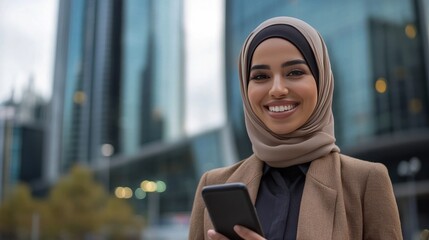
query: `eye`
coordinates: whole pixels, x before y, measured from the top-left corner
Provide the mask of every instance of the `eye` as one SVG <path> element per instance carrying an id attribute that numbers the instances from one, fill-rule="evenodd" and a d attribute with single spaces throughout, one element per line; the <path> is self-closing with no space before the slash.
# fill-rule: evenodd
<path id="1" fill-rule="evenodd" d="M 269 78 L 270 77 L 266 74 L 258 73 L 257 74 L 253 74 L 250 76 L 250 80 L 265 80 Z"/>
<path id="2" fill-rule="evenodd" d="M 292 77 L 296 76 L 300 76 L 305 74 L 305 72 L 301 70 L 294 70 L 290 71 L 287 75 L 288 76 L 292 76 Z"/>

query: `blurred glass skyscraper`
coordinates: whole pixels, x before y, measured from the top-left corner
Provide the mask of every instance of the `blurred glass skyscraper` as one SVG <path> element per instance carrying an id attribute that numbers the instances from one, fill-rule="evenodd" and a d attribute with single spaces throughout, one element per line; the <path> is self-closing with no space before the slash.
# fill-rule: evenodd
<path id="1" fill-rule="evenodd" d="M 403 222 L 404 236 L 408 239 L 415 234 L 416 230 L 429 225 L 429 211 L 427 202 L 429 201 L 429 126 L 428 29 L 429 23 L 427 18 L 429 10 L 427 1 L 415 0 L 404 1 L 400 0 L 389 1 L 379 0 L 356 1 L 352 0 L 340 1 L 301 1 L 297 0 L 285 1 L 274 0 L 254 1 L 237 0 L 226 2 L 226 68 L 228 100 L 228 115 L 232 122 L 236 144 L 241 159 L 250 154 L 251 146 L 247 138 L 243 118 L 237 67 L 237 57 L 244 39 L 259 23 L 268 18 L 283 15 L 297 17 L 306 21 L 320 31 L 328 46 L 335 80 L 334 111 L 337 141 L 343 152 L 360 158 L 384 163 L 388 167 L 394 186 Z"/>
<path id="2" fill-rule="evenodd" d="M 48 182 L 54 182 L 74 164 L 79 163 L 90 166 L 113 193 L 116 188 L 132 190 L 129 200 L 138 213 L 147 217 L 150 224 L 160 224 L 163 215 L 172 219 L 178 214 L 189 214 L 199 176 L 206 170 L 232 162 L 232 156 L 226 130 L 217 129 L 189 138 L 184 131 L 185 95 L 184 70 L 184 48 L 183 1 L 102 0 L 98 1 L 76 0 L 60 0 L 53 94 L 49 112 L 50 122 L 46 147 L 46 161 L 44 165 L 44 179 Z M 160 193 L 142 193 L 143 180 L 157 182 L 168 189 Z"/>
<path id="3" fill-rule="evenodd" d="M 49 157 L 53 171 L 48 171 L 54 176 L 57 168 L 54 163 L 61 159 L 58 169 L 63 170 L 77 162 L 83 162 L 91 164 L 103 157 L 102 146 L 110 148 L 114 153 L 125 155 L 135 154 L 141 146 L 151 142 L 173 140 L 183 135 L 182 127 L 183 115 L 183 74 L 182 59 L 183 41 L 181 19 L 181 1 L 156 2 L 152 1 L 60 1 L 58 41 L 55 72 L 52 120 L 58 125 L 52 126 Z"/>

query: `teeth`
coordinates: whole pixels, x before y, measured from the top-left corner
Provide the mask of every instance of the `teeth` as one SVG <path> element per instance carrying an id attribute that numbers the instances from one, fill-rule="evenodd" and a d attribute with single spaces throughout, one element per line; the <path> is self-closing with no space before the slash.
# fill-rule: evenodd
<path id="1" fill-rule="evenodd" d="M 295 109 L 295 105 L 287 105 L 285 106 L 271 106 L 269 107 L 269 111 L 274 112 L 278 112 L 289 111 L 293 109 L 294 107 Z"/>

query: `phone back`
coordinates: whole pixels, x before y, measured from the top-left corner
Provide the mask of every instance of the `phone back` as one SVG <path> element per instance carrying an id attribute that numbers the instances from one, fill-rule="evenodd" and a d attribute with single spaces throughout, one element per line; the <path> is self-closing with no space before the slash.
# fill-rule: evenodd
<path id="1" fill-rule="evenodd" d="M 216 231 L 224 235 L 230 239 L 241 239 L 235 232 L 232 227 L 235 225 L 241 225 L 259 233 L 262 237 L 263 235 L 255 209 L 251 201 L 245 184 L 241 183 L 226 183 L 228 184 L 211 185 L 204 187 L 202 191 L 203 198 Z"/>

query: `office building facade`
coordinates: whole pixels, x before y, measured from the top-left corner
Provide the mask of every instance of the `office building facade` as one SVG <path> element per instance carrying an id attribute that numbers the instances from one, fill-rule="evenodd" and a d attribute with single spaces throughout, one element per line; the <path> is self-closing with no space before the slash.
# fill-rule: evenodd
<path id="1" fill-rule="evenodd" d="M 0 103 L 0 203 L 7 197 L 10 192 L 12 186 L 20 182 L 31 183 L 34 187 L 42 177 L 42 168 L 44 140 L 45 136 L 44 125 L 46 106 L 46 100 L 44 99 L 34 91 L 34 82 L 32 77 L 30 77 L 27 85 L 23 91 L 21 99 L 17 99 L 14 90 L 9 99 L 4 102 Z"/>
<path id="2" fill-rule="evenodd" d="M 55 177 L 75 163 L 83 163 L 96 166 L 100 159 L 114 155 L 122 155 L 126 156 L 136 154 L 141 147 L 152 142 L 173 140 L 182 136 L 183 106 L 182 102 L 183 94 L 181 90 L 183 83 L 182 57 L 181 10 L 181 2 L 129 1 L 60 1 L 57 50 L 51 120 L 59 125 L 52 128 L 48 156 L 52 169 L 47 169 L 48 176 Z"/>
<path id="3" fill-rule="evenodd" d="M 55 63 L 54 86 L 49 115 L 50 126 L 47 130 L 46 161 L 44 165 L 44 180 L 52 184 L 75 164 L 83 164 L 89 166 L 95 172 L 98 179 L 114 194 L 116 189 L 125 189 L 132 194 L 116 196 L 127 198 L 137 213 L 145 217 L 150 225 L 157 225 L 168 219 L 182 219 L 188 217 L 191 208 L 197 181 L 205 170 L 220 166 L 232 162 L 228 133 L 223 129 L 217 129 L 189 138 L 184 131 L 184 58 L 183 1 L 101 0 L 97 1 L 79 0 L 61 0 L 59 5 L 56 58 Z M 162 191 L 142 192 L 144 181 L 161 184 Z"/>

